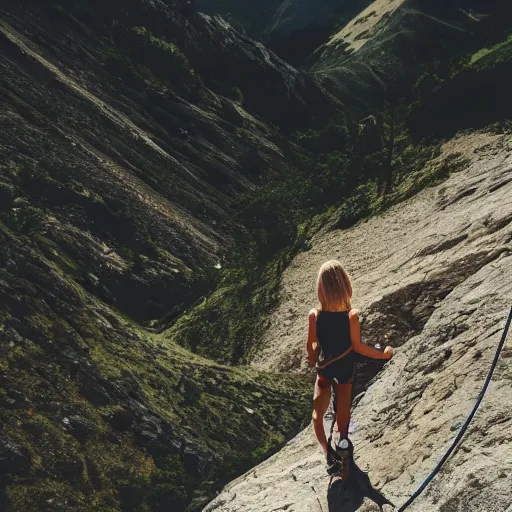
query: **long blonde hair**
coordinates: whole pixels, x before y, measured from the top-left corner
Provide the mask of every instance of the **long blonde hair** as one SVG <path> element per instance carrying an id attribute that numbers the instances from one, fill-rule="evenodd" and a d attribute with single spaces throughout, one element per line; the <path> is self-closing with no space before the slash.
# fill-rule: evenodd
<path id="1" fill-rule="evenodd" d="M 352 289 L 352 285 L 349 277 L 347 273 L 339 262 L 334 259 L 323 264 L 319 271 L 317 282 L 317 294 L 320 305 L 320 309 L 326 311 L 340 311 L 345 310 L 350 311 L 351 307 Z"/>

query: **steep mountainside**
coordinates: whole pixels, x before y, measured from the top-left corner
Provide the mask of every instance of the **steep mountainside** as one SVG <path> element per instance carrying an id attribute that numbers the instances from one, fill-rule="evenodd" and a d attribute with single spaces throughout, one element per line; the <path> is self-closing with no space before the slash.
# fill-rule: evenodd
<path id="1" fill-rule="evenodd" d="M 316 51 L 312 66 L 318 79 L 322 77 L 326 83 L 333 82 L 346 91 L 352 102 L 360 102 L 373 108 L 378 108 L 374 102 L 384 99 L 392 103 L 410 94 L 412 90 L 419 92 L 415 87 L 419 73 L 436 75 L 443 66 L 447 73 L 452 74 L 463 56 L 505 37 L 510 27 L 509 21 L 512 8 L 509 3 L 498 0 L 455 0 L 448 2 L 440 0 L 376 0 Z M 433 135 L 427 129 L 422 136 Z"/>
<path id="2" fill-rule="evenodd" d="M 217 263 L 229 252 L 239 198 L 250 191 L 268 174 L 293 173 L 289 145 L 282 133 L 310 125 L 313 116 L 322 124 L 337 106 L 313 81 L 220 21 L 190 12 L 186 3 L 82 1 L 69 5 L 56 2 L 3 2 L 0 11 L 0 174 L 0 346 L 0 509 L 14 510 L 172 510 L 197 509 L 221 481 L 244 470 L 298 430 L 306 416 L 301 380 L 232 369 L 201 359 L 160 337 L 151 327 L 165 315 L 169 321 L 208 291 Z M 282 403 L 289 403 L 289 416 L 278 415 Z"/>
<path id="3" fill-rule="evenodd" d="M 120 307 L 140 319 L 154 318 L 162 312 L 161 301 L 170 299 L 169 288 L 175 282 L 183 281 L 184 273 L 176 267 L 193 268 L 219 258 L 218 241 L 228 230 L 232 199 L 258 182 L 265 171 L 281 172 L 290 165 L 285 160 L 286 144 L 273 130 L 249 113 L 267 116 L 268 121 L 295 127 L 310 122 L 310 107 L 319 114 L 318 121 L 330 103 L 312 82 L 305 81 L 297 72 L 255 44 L 242 39 L 225 26 L 199 17 L 182 36 L 181 47 L 157 38 L 161 17 L 176 15 L 165 6 L 163 16 L 136 3 L 125 26 L 113 22 L 113 29 L 106 30 L 94 13 L 78 10 L 78 15 L 93 17 L 89 27 L 62 7 L 34 8 L 33 17 L 16 7 L 4 15 L 0 28 L 3 49 L 2 84 L 5 129 L 3 165 L 7 174 L 16 173 L 39 201 L 49 200 L 52 206 L 81 202 L 81 211 L 73 212 L 75 222 L 83 222 L 100 238 L 106 231 L 121 246 L 129 246 L 137 252 L 151 252 L 153 243 L 165 252 L 145 255 L 159 267 L 154 273 L 146 272 L 146 279 L 133 271 L 116 281 L 135 293 L 117 293 L 117 302 L 136 301 Z M 246 66 L 243 84 L 236 73 L 223 72 L 223 84 L 216 83 L 217 73 L 210 63 L 220 61 L 220 53 L 228 70 Z M 225 41 L 231 37 L 234 49 L 226 54 L 222 43 L 206 45 L 211 55 L 193 46 L 196 38 Z M 266 84 L 276 84 L 272 98 L 268 99 L 264 92 Z M 205 86 L 201 73 L 201 66 L 217 93 Z M 156 32 L 136 25 L 144 21 Z M 276 117 L 275 100 L 283 109 Z M 104 220 L 92 224 L 88 215 Z M 238 96 L 245 98 L 245 109 L 240 104 Z M 105 240 L 108 251 L 114 240 Z M 154 309 L 147 304 L 150 294 Z M 37 86 L 31 80 L 35 73 Z"/>
<path id="4" fill-rule="evenodd" d="M 383 342 L 397 347 L 395 357 L 356 400 L 353 415 L 355 462 L 390 501 L 401 506 L 434 467 L 473 405 L 488 370 L 511 305 L 512 287 L 509 277 L 512 270 L 512 146 L 510 137 L 483 133 L 455 138 L 444 147 L 444 156 L 456 152 L 468 158 L 463 169 L 438 186 L 428 189 L 409 201 L 351 229 L 327 231 L 312 239 L 312 249 L 296 258 L 284 274 L 281 305 L 272 316 L 265 350 L 254 359 L 257 366 L 278 369 L 299 368 L 303 359 L 308 309 L 315 304 L 314 282 L 318 267 L 331 257 L 342 261 L 351 273 L 356 294 L 353 303 L 362 309 L 364 337 L 368 343 Z M 500 512 L 509 510 L 511 499 L 510 489 L 512 420 L 510 416 L 512 373 L 509 360 L 512 355 L 512 344 L 509 338 L 489 392 L 460 449 L 411 510 L 425 511 Z M 329 490 L 324 461 L 311 428 L 306 430 L 276 455 L 227 487 L 204 512 L 291 510 L 298 512 L 346 510 L 380 510 L 372 500 L 379 501 L 362 475 L 353 471 L 354 480 L 345 487 L 336 482 Z"/>

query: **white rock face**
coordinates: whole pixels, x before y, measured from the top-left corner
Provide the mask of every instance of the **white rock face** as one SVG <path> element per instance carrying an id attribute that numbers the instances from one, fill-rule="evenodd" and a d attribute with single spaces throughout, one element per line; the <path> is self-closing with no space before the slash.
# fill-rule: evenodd
<path id="1" fill-rule="evenodd" d="M 369 475 L 372 484 L 394 503 L 400 506 L 436 465 L 474 404 L 495 353 L 512 300 L 512 160 L 509 137 L 475 133 L 453 140 L 444 151 L 461 151 L 470 163 L 442 184 L 426 190 L 410 200 L 351 229 L 326 232 L 313 241 L 313 249 L 298 256 L 284 274 L 281 305 L 273 315 L 263 349 L 256 359 L 258 366 L 273 371 L 302 371 L 308 308 L 315 305 L 314 283 L 318 268 L 326 259 L 340 259 L 352 275 L 355 293 L 354 302 L 366 318 L 363 335 L 372 342 L 381 341 L 398 347 L 395 356 L 357 401 L 352 416 L 357 427 L 353 437 L 356 464 Z M 489 390 L 459 450 L 409 511 L 494 512 L 512 511 L 512 335 L 505 347 Z M 229 485 L 204 511 L 210 512 L 333 511 L 379 510 L 362 492 L 335 484 L 329 491 L 322 455 L 310 427 L 270 459 Z"/>

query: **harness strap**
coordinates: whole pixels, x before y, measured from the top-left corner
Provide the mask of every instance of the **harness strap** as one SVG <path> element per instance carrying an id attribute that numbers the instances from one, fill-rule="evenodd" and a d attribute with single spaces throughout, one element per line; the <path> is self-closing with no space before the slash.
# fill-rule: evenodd
<path id="1" fill-rule="evenodd" d="M 327 361 L 322 363 L 322 364 L 317 363 L 316 366 L 316 370 L 320 370 L 325 368 L 331 364 L 347 356 L 353 349 L 352 345 L 350 348 L 340 355 Z"/>

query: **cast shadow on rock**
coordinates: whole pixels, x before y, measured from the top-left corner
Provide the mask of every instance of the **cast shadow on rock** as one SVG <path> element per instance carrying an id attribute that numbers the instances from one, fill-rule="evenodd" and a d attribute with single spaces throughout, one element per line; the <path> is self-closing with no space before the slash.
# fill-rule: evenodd
<path id="1" fill-rule="evenodd" d="M 0 512 L 3 512 L 8 510 L 8 502 L 6 486 L 6 480 L 0 474 Z"/>
<path id="2" fill-rule="evenodd" d="M 395 507 L 380 491 L 374 488 L 371 484 L 368 474 L 363 471 L 352 461 L 351 466 L 350 475 L 347 481 L 343 481 L 339 479 L 331 479 L 328 492 L 328 507 L 329 512 L 355 512 L 363 505 L 365 498 L 373 501 L 382 511 L 384 505 L 389 505 Z"/>

